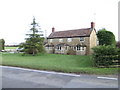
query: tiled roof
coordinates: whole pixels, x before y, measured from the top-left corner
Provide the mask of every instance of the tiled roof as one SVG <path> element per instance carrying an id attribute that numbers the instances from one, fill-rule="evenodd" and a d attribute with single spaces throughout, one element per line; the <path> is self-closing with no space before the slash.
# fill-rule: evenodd
<path id="1" fill-rule="evenodd" d="M 48 40 L 50 38 L 60 38 L 73 37 L 77 37 L 82 36 L 80 37 L 84 36 L 82 37 L 89 36 L 90 36 L 92 29 L 93 28 L 85 28 L 83 29 L 77 29 L 73 30 L 61 31 L 53 32 L 48 36 Z"/>

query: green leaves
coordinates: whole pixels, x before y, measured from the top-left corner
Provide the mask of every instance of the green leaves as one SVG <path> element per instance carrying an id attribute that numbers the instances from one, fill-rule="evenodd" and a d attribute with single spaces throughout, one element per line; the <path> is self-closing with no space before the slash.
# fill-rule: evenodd
<path id="1" fill-rule="evenodd" d="M 26 38 L 26 40 L 24 44 L 23 42 L 20 46 L 21 48 L 25 48 L 24 49 L 23 51 L 27 54 L 32 54 L 33 56 L 38 53 L 44 51 L 43 46 L 43 41 L 44 39 L 40 37 L 40 34 L 36 34 L 39 32 L 37 28 L 38 24 L 35 22 L 35 18 L 33 18 L 33 21 L 31 25 L 32 25 L 32 28 L 29 30 L 33 33 L 31 34 L 25 34 L 29 36 L 29 38 Z"/>
<path id="2" fill-rule="evenodd" d="M 5 42 L 4 39 L 0 39 L 0 50 L 4 50 L 4 46 Z"/>
<path id="3" fill-rule="evenodd" d="M 109 46 L 102 45 L 104 46 L 98 46 L 93 48 L 94 52 L 93 57 L 94 61 L 94 65 L 100 67 L 98 66 L 110 67 L 108 66 L 113 65 L 116 63 L 113 63 L 117 61 L 118 62 L 119 57 L 118 59 L 119 53 L 119 49 L 117 48 L 113 45 L 107 45 Z"/>
<path id="4" fill-rule="evenodd" d="M 115 43 L 116 43 L 114 34 L 111 32 L 106 30 L 106 29 L 102 29 L 98 31 L 97 36 L 99 41 L 99 45 L 115 45 Z"/>

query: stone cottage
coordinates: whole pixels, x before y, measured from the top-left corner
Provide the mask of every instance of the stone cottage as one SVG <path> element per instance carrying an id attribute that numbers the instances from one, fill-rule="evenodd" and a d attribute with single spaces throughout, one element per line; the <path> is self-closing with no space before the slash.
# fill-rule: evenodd
<path id="1" fill-rule="evenodd" d="M 47 42 L 45 46 L 47 52 L 50 53 L 64 54 L 68 54 L 69 50 L 70 50 L 74 51 L 76 55 L 89 55 L 93 53 L 91 52 L 93 52 L 91 48 L 95 47 L 96 45 L 97 47 L 97 39 L 95 27 L 95 23 L 93 22 L 91 22 L 91 27 L 89 28 L 76 29 L 72 30 L 56 31 L 55 32 L 55 28 L 52 28 L 52 32 L 47 38 Z"/>

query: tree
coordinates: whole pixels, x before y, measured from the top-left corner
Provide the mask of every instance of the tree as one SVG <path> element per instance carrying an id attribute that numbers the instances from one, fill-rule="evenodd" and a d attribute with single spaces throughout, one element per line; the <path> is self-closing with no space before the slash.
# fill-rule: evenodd
<path id="1" fill-rule="evenodd" d="M 4 39 L 0 39 L 0 50 L 4 50 L 5 39 L 4 41 Z"/>
<path id="2" fill-rule="evenodd" d="M 35 18 L 33 18 L 33 22 L 31 24 L 32 28 L 29 30 L 33 33 L 29 34 L 25 34 L 30 37 L 28 39 L 27 37 L 25 43 L 21 43 L 20 48 L 23 48 L 22 52 L 23 51 L 27 54 L 32 54 L 33 56 L 38 53 L 43 51 L 44 50 L 43 46 L 43 42 L 44 38 L 39 37 L 41 36 L 41 34 L 37 34 L 40 32 L 38 27 L 39 27 L 37 22 L 36 24 Z"/>
<path id="3" fill-rule="evenodd" d="M 115 45 L 116 43 L 114 34 L 111 32 L 106 30 L 106 29 L 102 29 L 98 31 L 97 36 L 99 41 L 99 45 Z"/>

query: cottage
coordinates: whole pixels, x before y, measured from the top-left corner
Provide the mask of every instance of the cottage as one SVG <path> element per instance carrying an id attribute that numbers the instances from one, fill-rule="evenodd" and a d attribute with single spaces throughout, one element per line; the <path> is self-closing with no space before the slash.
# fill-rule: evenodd
<path id="1" fill-rule="evenodd" d="M 91 22 L 91 27 L 89 28 L 78 29 L 72 30 L 59 31 L 55 31 L 55 28 L 52 28 L 52 32 L 47 38 L 47 44 L 45 46 L 47 52 L 50 53 L 66 54 L 68 54 L 68 53 L 71 49 L 74 53 L 75 52 L 76 55 L 89 55 L 93 53 L 91 52 L 93 52 L 91 48 L 95 47 L 96 45 L 97 47 L 97 39 L 95 27 L 95 23 L 93 22 Z"/>

